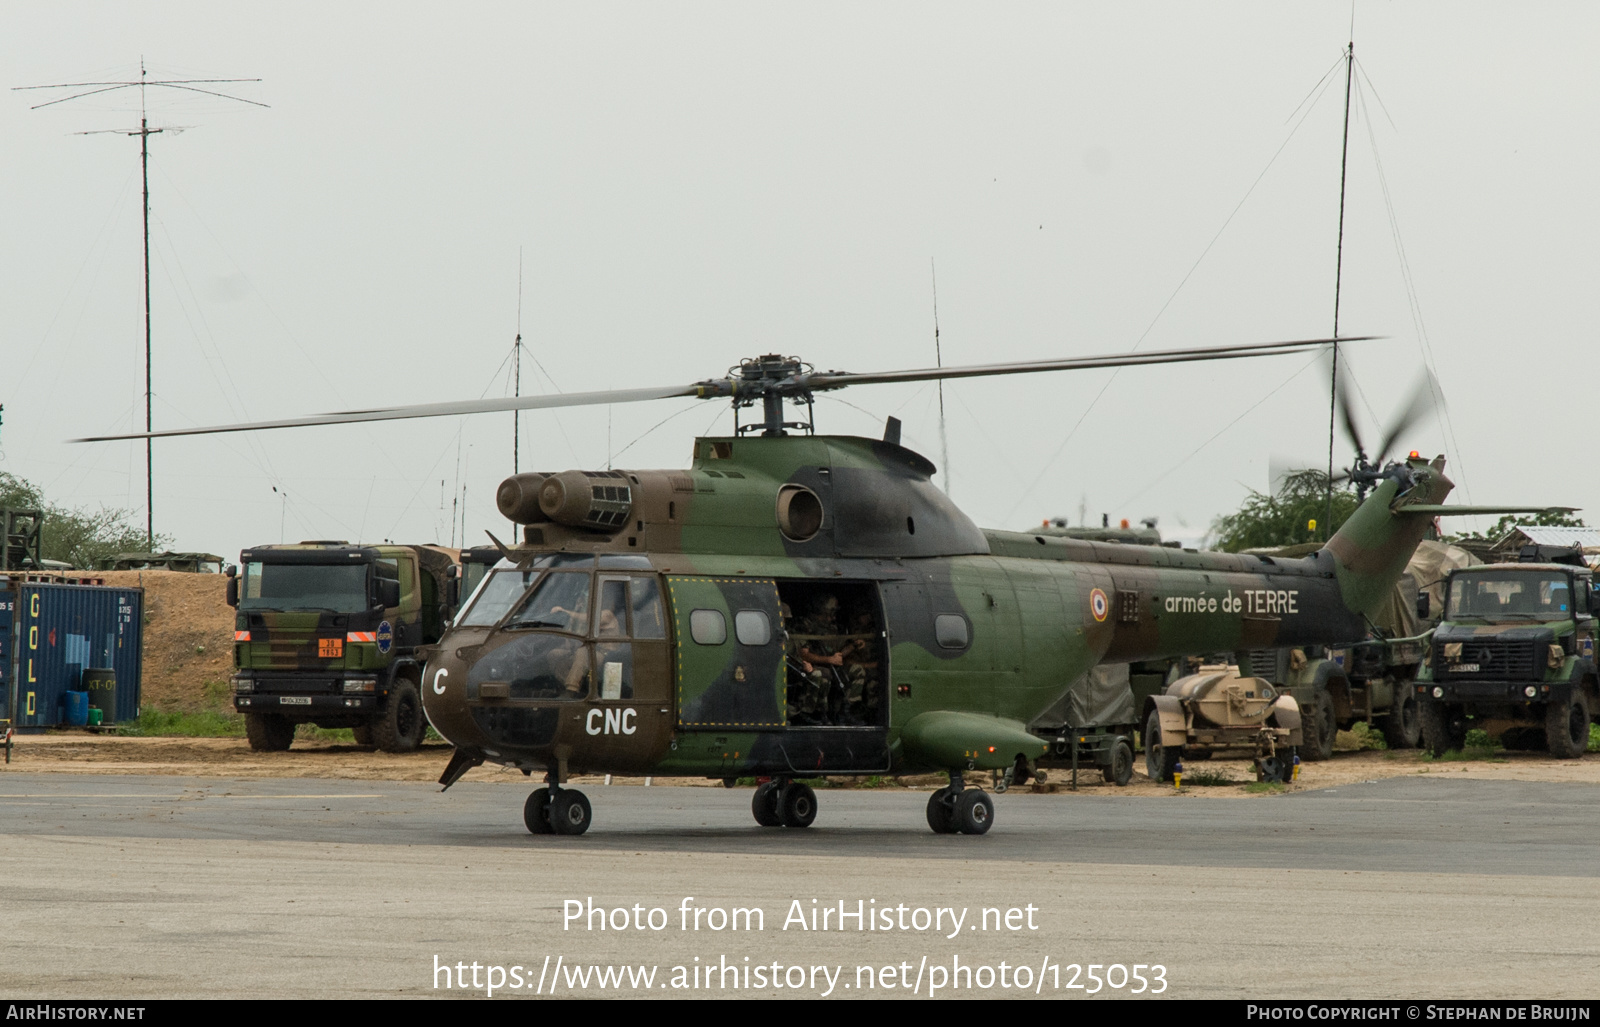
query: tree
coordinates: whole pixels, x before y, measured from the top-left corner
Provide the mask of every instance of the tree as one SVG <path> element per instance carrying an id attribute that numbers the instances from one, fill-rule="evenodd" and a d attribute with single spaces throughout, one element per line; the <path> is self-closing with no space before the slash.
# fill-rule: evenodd
<path id="1" fill-rule="evenodd" d="M 92 569 L 119 552 L 146 552 L 146 536 L 127 510 L 102 506 L 97 509 L 60 507 L 49 503 L 41 490 L 30 482 L 8 472 L 0 471 L 0 509 L 34 509 L 42 511 L 41 554 L 43 559 L 65 562 L 76 568 Z M 171 537 L 157 534 L 154 547 L 158 550 L 172 547 Z"/>
<path id="2" fill-rule="evenodd" d="M 1223 551 L 1236 552 L 1251 548 L 1278 547 L 1325 540 L 1353 514 L 1358 505 L 1356 497 L 1346 489 L 1333 492 L 1333 516 L 1331 524 L 1326 523 L 1328 507 L 1328 476 L 1322 471 L 1307 469 L 1287 474 L 1273 496 L 1252 490 L 1237 513 L 1220 516 L 1212 523 L 1210 534 L 1213 546 Z M 1317 524 L 1315 531 L 1308 526 L 1314 520 Z"/>

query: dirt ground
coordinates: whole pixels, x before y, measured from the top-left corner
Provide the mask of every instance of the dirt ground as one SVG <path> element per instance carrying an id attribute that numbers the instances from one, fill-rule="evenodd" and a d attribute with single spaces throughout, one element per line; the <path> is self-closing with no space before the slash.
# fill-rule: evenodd
<path id="1" fill-rule="evenodd" d="M 451 747 L 436 743 L 404 755 L 382 753 L 347 744 L 297 740 L 290 752 L 254 753 L 243 738 L 122 737 L 61 730 L 51 734 L 18 736 L 10 765 L 0 764 L 0 772 L 115 773 L 261 778 L 330 778 L 359 780 L 436 781 L 448 761 Z M 1317 789 L 1407 775 L 1450 775 L 1486 779 L 1600 784 L 1600 755 L 1592 754 L 1577 760 L 1556 760 L 1537 752 L 1504 752 L 1491 758 L 1460 761 L 1426 760 L 1415 750 L 1339 752 L 1330 761 L 1303 764 L 1299 781 L 1286 790 Z M 1069 790 L 1070 770 L 1051 769 L 1046 784 L 1013 789 L 1011 793 L 1060 796 L 1173 795 L 1200 798 L 1264 798 L 1272 794 L 1245 791 L 1254 774 L 1246 760 L 1216 759 L 1186 764 L 1186 775 L 1216 772 L 1238 782 L 1230 785 L 1186 786 L 1180 791 L 1149 781 L 1139 760 L 1132 782 L 1120 789 L 1101 780 L 1098 770 L 1079 771 L 1079 791 Z M 483 765 L 468 772 L 467 780 L 526 784 L 522 773 Z M 934 774 L 886 781 L 886 787 L 933 788 L 941 782 Z M 720 782 L 697 778 L 654 778 L 652 784 L 721 787 Z M 644 784 L 642 779 L 617 777 L 616 784 Z M 599 783 L 600 777 L 575 777 L 574 783 Z M 974 783 L 984 782 L 986 775 L 968 775 Z"/>

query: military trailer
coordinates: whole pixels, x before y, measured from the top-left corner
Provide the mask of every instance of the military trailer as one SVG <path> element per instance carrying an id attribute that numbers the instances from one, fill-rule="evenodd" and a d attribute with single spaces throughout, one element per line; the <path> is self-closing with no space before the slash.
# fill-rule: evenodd
<path id="1" fill-rule="evenodd" d="M 1468 729 L 1481 729 L 1510 749 L 1546 749 L 1556 758 L 1575 758 L 1587 750 L 1591 713 L 1600 703 L 1594 656 L 1595 611 L 1600 608 L 1592 574 L 1579 552 L 1553 553 L 1546 547 L 1529 546 L 1524 554 L 1530 562 L 1493 564 L 1453 570 L 1448 577 L 1444 613 L 1414 687 L 1419 701 L 1424 745 L 1436 755 L 1463 746 Z"/>
<path id="2" fill-rule="evenodd" d="M 439 641 L 455 595 L 454 559 L 442 549 L 419 545 L 353 545 L 340 541 L 314 541 L 292 545 L 262 546 L 242 551 L 237 575 L 230 570 L 228 601 L 236 610 L 234 704 L 245 717 L 249 743 L 257 751 L 283 751 L 291 746 L 297 724 L 312 723 L 325 728 L 352 728 L 357 742 L 391 752 L 414 751 L 428 727 L 421 702 L 422 668 L 418 648 Z"/>
<path id="3" fill-rule="evenodd" d="M 1197 672 L 1176 679 L 1162 694 L 1150 696 L 1144 703 L 1143 716 L 1147 774 L 1152 781 L 1171 782 L 1182 757 L 1205 759 L 1220 752 L 1252 752 L 1259 780 L 1286 782 L 1291 779 L 1295 750 L 1302 742 L 1300 711 L 1295 699 L 1263 679 L 1241 672 L 1237 665 L 1214 664 L 1201 666 Z"/>
<path id="4" fill-rule="evenodd" d="M 1097 768 L 1104 780 L 1122 787 L 1131 780 L 1139 726 L 1138 713 L 1150 696 L 1162 692 L 1176 675 L 1172 668 L 1182 660 L 1159 660 L 1101 664 L 1073 681 L 1059 701 L 1029 725 L 1030 731 L 1052 743 L 1048 754 L 1036 762 L 1039 767 L 1070 770 L 1074 789 L 1079 769 Z"/>

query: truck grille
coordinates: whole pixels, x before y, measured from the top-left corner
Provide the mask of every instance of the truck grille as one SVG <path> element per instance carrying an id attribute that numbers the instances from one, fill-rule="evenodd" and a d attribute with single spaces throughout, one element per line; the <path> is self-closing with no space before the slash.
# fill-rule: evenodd
<path id="1" fill-rule="evenodd" d="M 1445 659 L 1445 646 L 1451 643 L 1436 640 L 1433 654 L 1436 680 L 1539 680 L 1543 678 L 1543 656 L 1548 644 L 1530 640 L 1468 639 L 1462 642 L 1461 655 L 1453 660 Z"/>

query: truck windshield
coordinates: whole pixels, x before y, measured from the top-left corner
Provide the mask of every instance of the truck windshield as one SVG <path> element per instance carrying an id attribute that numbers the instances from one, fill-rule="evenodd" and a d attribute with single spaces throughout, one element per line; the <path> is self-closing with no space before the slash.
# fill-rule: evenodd
<path id="1" fill-rule="evenodd" d="M 1568 577 L 1555 573 L 1506 570 L 1454 575 L 1450 587 L 1449 616 L 1501 620 L 1557 620 L 1570 618 L 1572 600 Z"/>
<path id="2" fill-rule="evenodd" d="M 323 610 L 341 613 L 359 612 L 368 609 L 368 566 L 363 564 L 284 564 L 249 562 L 244 565 L 239 606 L 240 610 Z"/>
<path id="3" fill-rule="evenodd" d="M 456 620 L 458 626 L 492 626 L 499 621 L 517 600 L 521 598 L 533 581 L 542 571 L 534 569 L 506 569 L 493 571 L 474 592 L 467 607 Z"/>

